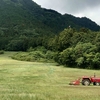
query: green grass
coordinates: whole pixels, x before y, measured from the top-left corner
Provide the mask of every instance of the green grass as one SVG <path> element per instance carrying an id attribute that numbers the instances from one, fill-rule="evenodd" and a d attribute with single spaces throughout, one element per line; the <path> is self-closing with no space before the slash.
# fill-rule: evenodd
<path id="1" fill-rule="evenodd" d="M 87 70 L 79 69 L 65 68 L 62 66 L 56 66 L 56 64 L 52 63 L 45 63 L 31 62 L 19 61 L 11 59 L 11 57 L 9 57 L 15 53 L 13 52 L 6 52 L 2 55 L 0 55 L 0 100 L 100 100 L 100 87 L 98 86 L 81 86 L 83 85 L 77 86 L 70 86 L 68 85 L 70 81 L 77 79 L 79 77 L 86 75 L 86 76 L 90 76 L 96 73 L 96 75 L 100 76 L 100 72 L 95 70 Z"/>

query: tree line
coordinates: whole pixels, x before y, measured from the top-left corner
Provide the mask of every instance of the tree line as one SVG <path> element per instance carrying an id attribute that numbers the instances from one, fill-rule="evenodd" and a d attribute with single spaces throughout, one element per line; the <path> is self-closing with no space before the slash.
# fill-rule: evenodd
<path id="1" fill-rule="evenodd" d="M 91 30 L 84 28 L 79 29 L 81 30 L 77 30 L 73 28 L 70 28 L 70 27 L 63 30 L 63 31 L 58 34 L 47 34 L 49 35 L 43 34 L 39 34 L 38 35 L 39 29 L 37 33 L 37 31 L 33 29 L 31 30 L 28 29 L 23 31 L 16 30 L 12 32 L 6 29 L 0 29 L 0 48 L 1 50 L 18 51 L 26 51 L 30 48 L 34 48 L 40 46 L 44 47 L 48 50 L 50 50 L 53 52 L 55 52 L 53 59 L 58 63 L 67 66 L 81 68 L 96 69 L 100 69 L 100 32 L 91 31 Z M 9 35 L 7 33 L 8 31 Z"/>

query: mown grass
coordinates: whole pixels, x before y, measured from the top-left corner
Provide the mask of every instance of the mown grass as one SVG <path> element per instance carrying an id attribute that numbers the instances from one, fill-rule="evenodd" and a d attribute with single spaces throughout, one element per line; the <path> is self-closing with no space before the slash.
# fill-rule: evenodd
<path id="1" fill-rule="evenodd" d="M 56 64 L 54 63 L 45 63 L 31 62 L 19 61 L 11 59 L 11 55 L 15 53 L 13 52 L 6 52 L 2 55 L 0 55 L 0 100 L 100 100 L 100 87 L 98 86 L 81 86 L 83 85 L 77 86 L 69 86 L 69 82 L 78 78 L 79 77 L 84 76 L 82 75 L 90 76 L 96 73 L 96 75 L 100 76 L 100 72 L 96 70 L 85 70 L 81 69 L 65 68 L 62 66 L 56 66 Z"/>

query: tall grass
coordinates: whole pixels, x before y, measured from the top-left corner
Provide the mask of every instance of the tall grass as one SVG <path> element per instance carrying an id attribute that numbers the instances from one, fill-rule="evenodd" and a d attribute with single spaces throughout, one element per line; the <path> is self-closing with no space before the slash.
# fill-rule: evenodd
<path id="1" fill-rule="evenodd" d="M 6 52 L 2 55 L 0 55 L 0 100 L 100 100 L 100 87 L 98 86 L 86 86 L 86 87 L 81 85 L 79 86 L 69 86 L 69 82 L 80 77 L 84 75 L 89 76 L 94 75 L 92 74 L 96 73 L 96 75 L 100 76 L 100 72 L 96 70 L 87 70 L 79 69 L 65 68 L 62 66 L 57 67 L 55 63 L 43 63 L 31 62 L 19 61 L 11 59 L 11 55 L 15 53 L 13 52 Z"/>

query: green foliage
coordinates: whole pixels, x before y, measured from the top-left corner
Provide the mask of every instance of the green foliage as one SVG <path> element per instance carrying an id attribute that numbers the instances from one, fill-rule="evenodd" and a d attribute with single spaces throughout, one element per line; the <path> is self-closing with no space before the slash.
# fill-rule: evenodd
<path id="1" fill-rule="evenodd" d="M 4 54 L 4 50 L 0 50 L 0 54 Z"/>
<path id="2" fill-rule="evenodd" d="M 58 58 L 58 63 L 65 65 L 73 63 L 72 62 L 72 57 L 71 56 L 73 52 L 73 48 L 68 48 L 64 50 L 62 51 L 64 52 L 60 52 L 58 57 L 59 59 Z"/>
<path id="3" fill-rule="evenodd" d="M 66 29 L 60 33 L 58 42 L 59 46 L 59 50 L 61 51 L 69 47 L 70 46 L 70 42 L 72 41 L 70 41 L 73 34 L 73 29 L 69 28 L 70 29 Z"/>
<path id="4" fill-rule="evenodd" d="M 97 51 L 97 47 L 96 46 L 91 44 L 92 43 L 78 43 L 75 47 L 71 48 L 68 48 L 64 50 L 60 53 L 59 54 L 58 59 L 59 57 L 58 62 L 59 63 L 65 65 L 70 65 L 70 66 L 74 65 L 80 68 L 84 68 L 95 69 L 99 69 L 100 67 L 100 53 L 98 52 Z"/>
<path id="5" fill-rule="evenodd" d="M 22 60 L 33 61 L 51 61 L 55 59 L 55 61 L 61 64 L 65 65 L 76 66 L 80 68 L 92 68 L 99 69 L 100 57 L 100 32 L 97 30 L 100 30 L 100 25 L 99 27 L 96 23 L 85 17 L 81 18 L 77 18 L 73 16 L 68 14 L 62 15 L 56 11 L 48 9 L 41 8 L 41 6 L 37 5 L 34 1 L 30 0 L 0 0 L 0 20 L 1 18 L 0 22 L 0 50 L 19 51 L 26 51 L 28 52 L 16 54 L 13 58 Z M 99 32 L 94 32 L 94 31 L 98 31 Z"/>
<path id="6" fill-rule="evenodd" d="M 3 19 L 1 20 L 0 21 L 0 27 L 5 28 L 13 29 L 8 31 L 10 31 L 9 34 L 11 33 L 13 34 L 19 31 L 19 30 L 23 30 L 25 29 L 29 30 L 31 27 L 31 29 L 35 29 L 36 33 L 41 34 L 51 34 L 51 33 L 55 34 L 60 32 L 65 28 L 69 27 L 69 25 L 77 29 L 84 27 L 92 30 L 97 31 L 100 29 L 100 26 L 99 26 L 95 23 L 89 19 L 87 18 L 77 18 L 73 16 L 68 14 L 62 15 L 56 11 L 49 9 L 45 9 L 40 6 L 33 1 L 31 0 L 0 0 L 0 19 Z"/>
<path id="7" fill-rule="evenodd" d="M 94 40 L 94 44 L 98 47 L 98 51 L 100 51 L 100 32 L 98 32 Z"/>
<path id="8" fill-rule="evenodd" d="M 25 53 L 20 53 L 12 57 L 15 59 L 30 61 L 33 61 L 50 62 L 54 60 L 60 64 L 65 65 L 65 66 L 68 65 L 71 67 L 85 68 L 92 69 L 100 69 L 99 63 L 100 63 L 99 40 L 99 32 L 95 32 L 88 30 L 84 30 L 86 29 L 79 31 L 74 30 L 76 29 L 69 28 L 68 29 L 64 29 L 59 35 L 55 35 L 49 36 L 51 35 L 38 36 L 34 35 L 35 31 L 31 31 L 27 30 L 28 31 L 24 30 L 25 34 L 23 33 L 20 37 L 20 35 L 11 40 L 7 46 L 6 50 L 28 51 Z M 27 34 L 26 36 L 26 32 L 30 32 Z"/>
<path id="9" fill-rule="evenodd" d="M 21 52 L 17 53 L 11 57 L 14 59 L 25 61 L 32 61 L 45 62 L 54 62 L 54 60 L 55 52 L 53 52 L 44 48 L 45 47 L 40 47 L 34 48 L 30 47 L 28 50 L 28 52 Z"/>

